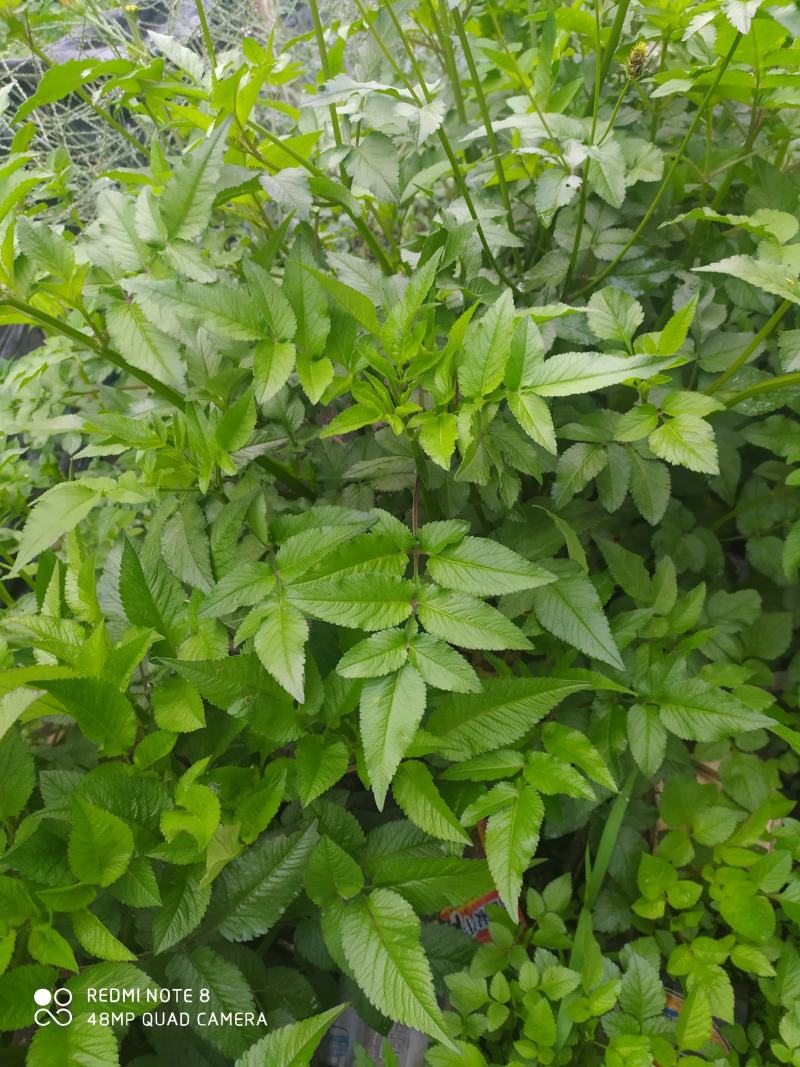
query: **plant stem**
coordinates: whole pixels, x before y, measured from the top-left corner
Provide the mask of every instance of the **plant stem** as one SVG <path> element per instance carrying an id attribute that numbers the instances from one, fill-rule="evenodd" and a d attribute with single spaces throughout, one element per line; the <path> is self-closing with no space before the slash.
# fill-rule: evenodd
<path id="1" fill-rule="evenodd" d="M 143 382 L 157 394 L 181 411 L 185 410 L 185 399 L 181 394 L 145 371 L 130 365 L 122 355 L 72 326 L 68 323 L 54 317 L 30 304 L 26 303 L 7 293 L 1 293 L 0 304 L 12 307 L 42 327 L 53 331 L 90 349 L 110 362 L 119 369 Z"/>
<path id="2" fill-rule="evenodd" d="M 619 253 L 603 271 L 592 279 L 574 295 L 578 296 L 602 281 L 610 274 L 636 242 L 647 225 L 666 191 L 695 131 L 705 109 L 731 61 L 743 34 L 737 32 L 728 51 L 718 67 L 717 73 L 702 100 L 688 129 L 681 142 L 670 166 L 646 212 L 636 229 Z"/>
<path id="3" fill-rule="evenodd" d="M 454 100 L 459 119 L 464 124 L 467 120 L 466 108 L 450 33 L 449 20 L 449 14 L 445 0 L 439 0 L 439 7 L 440 15 L 437 15 L 436 6 L 436 0 L 431 0 L 429 7 L 433 25 L 441 43 L 445 65 L 453 92 Z"/>
<path id="4" fill-rule="evenodd" d="M 605 130 L 598 142 L 598 147 L 602 145 L 611 132 L 615 120 L 620 108 L 625 95 L 631 83 L 631 79 L 627 78 L 621 89 L 614 106 L 612 113 Z"/>
<path id="5" fill-rule="evenodd" d="M 630 3 L 630 0 L 621 0 L 618 4 L 608 43 L 604 51 L 600 67 L 600 85 L 604 84 L 619 43 Z"/>
<path id="6" fill-rule="evenodd" d="M 200 23 L 203 40 L 210 66 L 212 87 L 216 87 L 217 82 L 216 67 L 216 52 L 207 21 L 204 5 L 204 0 L 195 0 L 195 5 Z"/>
<path id="7" fill-rule="evenodd" d="M 508 227 L 512 235 L 516 235 L 510 196 L 497 140 L 485 96 L 462 20 L 457 8 L 454 8 L 452 14 L 454 25 L 461 44 L 470 74 L 493 161 L 496 174 L 507 218 Z M 520 270 L 519 251 L 515 247 L 514 252 L 517 269 Z"/>
<path id="8" fill-rule="evenodd" d="M 562 298 L 566 295 L 573 276 L 579 255 L 588 197 L 588 180 L 591 156 L 587 153 L 582 170 L 581 190 L 573 243 L 569 262 L 562 288 Z M 600 0 L 595 0 L 594 10 L 595 18 L 595 47 L 598 60 L 595 64 L 595 70 L 592 111 L 592 122 L 589 143 L 589 150 L 593 147 L 597 126 L 601 81 L 601 66 L 599 59 L 601 48 L 601 37 Z"/>
<path id="9" fill-rule="evenodd" d="M 478 215 L 456 157 L 448 138 L 443 129 L 439 127 L 437 135 L 448 160 L 455 181 L 471 217 L 476 224 L 476 229 L 483 249 L 492 268 L 506 285 L 516 292 L 516 288 L 511 280 L 498 264 L 489 246 Z M 376 42 L 394 70 L 405 84 L 417 105 L 421 106 L 422 102 L 410 81 L 399 66 L 372 22 L 368 17 L 361 0 L 355 0 L 356 5 Z M 418 79 L 426 102 L 432 102 L 432 98 L 413 50 L 391 4 L 391 0 L 383 0 Z"/>
<path id="10" fill-rule="evenodd" d="M 780 322 L 792 305 L 792 301 L 784 300 L 749 344 L 727 369 L 704 390 L 708 394 L 712 394 L 722 387 L 746 362 L 759 345 L 769 336 Z"/>
<path id="11" fill-rule="evenodd" d="M 309 0 L 313 21 L 315 37 L 323 76 L 327 81 L 331 76 L 330 63 L 322 24 L 320 18 L 317 0 Z M 335 104 L 331 102 L 329 109 L 335 143 L 338 147 L 342 147 L 342 140 L 338 114 Z M 348 177 L 342 163 L 340 167 L 340 175 L 344 184 L 349 187 Z"/>
<path id="12" fill-rule="evenodd" d="M 800 386 L 800 371 L 795 371 L 766 380 L 761 381 L 736 393 L 725 402 L 728 408 L 734 407 L 745 400 L 755 396 L 793 386 Z"/>

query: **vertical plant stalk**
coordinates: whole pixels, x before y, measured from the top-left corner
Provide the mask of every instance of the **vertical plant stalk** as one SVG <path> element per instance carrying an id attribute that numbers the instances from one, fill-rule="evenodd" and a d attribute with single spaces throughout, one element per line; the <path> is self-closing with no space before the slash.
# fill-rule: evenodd
<path id="1" fill-rule="evenodd" d="M 450 165 L 453 176 L 471 217 L 476 224 L 476 229 L 483 249 L 492 268 L 509 288 L 516 292 L 516 288 L 512 281 L 499 265 L 490 248 L 463 174 L 450 142 L 443 128 L 439 127 L 437 135 Z M 361 0 L 354 0 L 359 12 L 373 37 L 395 72 L 405 85 L 417 105 L 422 107 L 422 101 L 415 89 L 395 60 L 373 23 L 368 17 Z M 390 0 L 384 0 L 386 8 L 408 56 L 426 102 L 431 103 L 433 99 L 428 88 L 414 51 L 395 13 Z"/>
<path id="2" fill-rule="evenodd" d="M 512 235 L 516 235 L 510 196 L 497 140 L 492 121 L 477 69 L 461 16 L 457 8 L 454 8 L 452 13 L 453 21 L 467 64 L 479 109 L 485 130 L 504 207 L 506 212 L 508 228 Z M 514 248 L 515 265 L 520 269 L 519 249 Z"/>
<path id="3" fill-rule="evenodd" d="M 573 242 L 569 263 L 562 287 L 562 299 L 566 294 L 573 276 L 579 255 L 588 198 L 588 182 L 591 157 L 588 152 L 582 170 L 581 192 Z M 600 61 L 601 38 L 600 0 L 595 0 L 594 10 L 595 16 L 595 44 L 597 60 L 595 64 L 595 72 L 592 103 L 592 122 L 589 143 L 589 151 L 593 147 L 597 128 L 601 87 L 603 78 L 602 73 L 602 65 Z M 627 8 L 627 0 L 622 0 L 618 9 Z"/>
<path id="4" fill-rule="evenodd" d="M 792 301 L 786 300 L 779 305 L 777 309 L 742 352 L 727 369 L 706 388 L 705 392 L 710 395 L 718 390 L 744 365 L 755 350 L 765 339 L 769 337 L 788 311 L 792 305 Z"/>
<path id="5" fill-rule="evenodd" d="M 600 85 L 604 84 L 620 40 L 628 10 L 631 0 L 621 0 L 618 4 L 608 43 L 602 57 L 600 64 L 600 75 L 599 79 Z"/>
<path id="6" fill-rule="evenodd" d="M 437 15 L 437 0 L 430 0 L 429 9 L 432 23 L 442 49 L 445 67 L 453 93 L 454 101 L 459 118 L 462 123 L 466 123 L 467 119 L 466 108 L 450 33 L 449 16 L 445 0 L 438 0 L 439 11 Z"/>
<path id="7" fill-rule="evenodd" d="M 511 64 L 520 83 L 523 87 L 539 120 L 549 139 L 554 143 L 556 156 L 565 170 L 570 169 L 559 146 L 558 142 L 551 129 L 544 114 L 540 108 L 532 91 L 530 80 L 521 70 L 514 54 L 510 48 L 498 20 L 491 0 L 487 0 L 487 9 L 496 35 L 510 64 Z"/>
<path id="8" fill-rule="evenodd" d="M 200 23 L 203 40 L 210 66 L 212 87 L 216 87 L 217 82 L 216 67 L 216 52 L 206 16 L 204 4 L 204 0 L 195 0 L 195 5 Z"/>
<path id="9" fill-rule="evenodd" d="M 327 81 L 332 77 L 328 52 L 324 37 L 324 31 L 320 18 L 317 0 L 309 0 L 311 10 L 316 42 L 323 76 Z M 338 148 L 343 145 L 338 114 L 335 103 L 330 103 L 329 109 L 334 139 Z M 340 168 L 340 175 L 344 184 L 349 187 L 350 183 L 342 162 Z"/>
<path id="10" fill-rule="evenodd" d="M 601 273 L 593 278 L 573 296 L 579 296 L 602 281 L 611 273 L 637 241 L 646 227 L 665 193 L 710 100 L 731 61 L 743 34 L 737 32 L 728 51 L 718 67 L 716 75 L 703 98 L 688 129 L 677 150 L 670 166 L 641 221 L 622 249 Z"/>

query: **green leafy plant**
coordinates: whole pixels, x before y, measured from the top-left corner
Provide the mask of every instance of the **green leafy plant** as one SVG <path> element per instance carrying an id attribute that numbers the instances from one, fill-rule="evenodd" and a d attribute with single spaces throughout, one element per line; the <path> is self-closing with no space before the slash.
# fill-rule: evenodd
<path id="1" fill-rule="evenodd" d="M 739 3 L 570 6 L 382 2 L 349 24 L 325 25 L 311 0 L 318 78 L 297 60 L 309 42 L 273 35 L 221 52 L 199 6 L 204 53 L 137 29 L 117 59 L 53 62 L 25 9 L 6 14 L 8 39 L 26 42 L 47 68 L 35 92 L 9 118 L 13 141 L 0 173 L 1 321 L 40 329 L 43 343 L 3 366 L 0 561 L 0 1039 L 9 1063 L 146 1065 L 179 1055 L 200 1065 L 307 1066 L 348 1004 L 384 1041 L 382 1067 L 401 1066 L 389 1031 L 397 1023 L 426 1035 L 430 1067 L 800 1063 L 800 840 L 796 815 L 800 473 L 796 124 L 799 22 L 793 7 Z M 36 110 L 77 99 L 126 136 L 138 164 L 90 175 L 98 194 L 92 215 L 79 211 L 81 170 L 58 154 L 45 167 L 32 151 Z M 70 1027 L 34 1026 L 35 992 L 65 986 L 72 996 Z M 491 940 L 480 944 L 452 924 L 480 904 Z M 120 1011 L 96 991 L 127 991 Z M 157 1021 L 153 1004 L 186 1017 Z"/>

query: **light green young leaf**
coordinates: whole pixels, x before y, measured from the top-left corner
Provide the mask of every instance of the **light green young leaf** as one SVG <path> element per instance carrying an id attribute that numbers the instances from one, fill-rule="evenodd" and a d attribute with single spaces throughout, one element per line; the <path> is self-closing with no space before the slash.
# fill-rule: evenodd
<path id="1" fill-rule="evenodd" d="M 317 734 L 308 734 L 298 742 L 295 752 L 295 761 L 298 791 L 301 802 L 305 807 L 335 784 L 346 772 L 349 760 L 347 747 L 342 741 L 336 740 L 327 744 L 324 738 Z"/>
<path id="2" fill-rule="evenodd" d="M 330 1027 L 344 1010 L 346 1005 L 342 1004 L 325 1012 L 273 1030 L 244 1053 L 236 1062 L 235 1067 L 268 1067 L 279 1064 L 283 1067 L 309 1067 L 314 1053 Z"/>
<path id="3" fill-rule="evenodd" d="M 379 677 L 401 668 L 408 658 L 407 637 L 403 630 L 391 629 L 379 632 L 351 647 L 339 661 L 336 668 L 338 673 L 348 678 L 358 678 Z"/>
<path id="4" fill-rule="evenodd" d="M 25 807 L 36 784 L 34 759 L 28 746 L 17 729 L 12 729 L 5 734 L 0 741 L 0 818 L 7 821 L 15 819 Z M 12 691 L 6 696 L 6 700 L 18 695 L 36 696 L 25 690 Z"/>
<path id="5" fill-rule="evenodd" d="M 276 341 L 266 339 L 258 342 L 253 351 L 253 369 L 255 394 L 259 404 L 263 404 L 270 400 L 286 383 L 295 366 L 296 352 L 294 344 L 290 342 Z"/>
<path id="6" fill-rule="evenodd" d="M 631 476 L 630 489 L 633 500 L 642 517 L 653 527 L 661 521 L 669 503 L 671 491 L 671 479 L 669 469 L 662 462 L 643 458 L 634 448 L 629 451 L 631 462 Z"/>
<path id="7" fill-rule="evenodd" d="M 661 766 L 666 752 L 667 733 L 659 715 L 658 709 L 652 705 L 634 704 L 628 709 L 627 724 L 628 739 L 633 757 L 643 774 L 651 777 L 655 775 Z"/>
<path id="8" fill-rule="evenodd" d="M 695 416 L 682 414 L 666 421 L 648 437 L 648 443 L 654 454 L 670 463 L 683 466 L 693 471 L 715 475 L 719 473 L 719 466 L 714 432 L 710 424 L 703 419 Z"/>
<path id="9" fill-rule="evenodd" d="M 539 834 L 544 815 L 544 804 L 538 792 L 531 786 L 518 782 L 509 804 L 500 811 L 490 816 L 487 823 L 485 841 L 487 861 L 502 902 L 512 917 L 517 920 L 523 873 L 529 866 L 539 841 Z"/>
<path id="10" fill-rule="evenodd" d="M 184 363 L 178 343 L 147 320 L 138 306 L 134 303 L 118 301 L 111 304 L 106 313 L 106 323 L 113 345 L 130 365 L 146 372 L 156 379 L 181 391 L 185 386 L 185 374 Z"/>
<path id="11" fill-rule="evenodd" d="M 152 699 L 155 721 L 161 729 L 175 733 L 188 732 L 203 728 L 206 724 L 203 703 L 199 693 L 181 677 L 167 677 L 156 684 L 152 693 Z"/>
<path id="12" fill-rule="evenodd" d="M 416 760 L 406 760 L 400 764 L 392 784 L 392 790 L 395 801 L 411 822 L 433 837 L 461 844 L 469 843 L 470 839 L 436 787 L 432 775 L 425 764 Z"/>
<path id="13" fill-rule="evenodd" d="M 161 537 L 161 547 L 164 560 L 171 571 L 178 579 L 205 592 L 209 591 L 213 582 L 209 545 L 205 527 L 205 518 L 199 505 L 192 501 L 186 501 L 164 524 Z"/>
<path id="14" fill-rule="evenodd" d="M 94 486 L 89 480 L 81 482 L 65 482 L 55 485 L 36 499 L 25 525 L 12 569 L 7 577 L 15 577 L 33 559 L 47 548 L 56 540 L 75 527 L 102 500 L 103 490 Z"/>
<path id="15" fill-rule="evenodd" d="M 342 577 L 317 579 L 287 588 L 286 595 L 289 601 L 306 613 L 335 624 L 371 631 L 386 629 L 403 621 L 411 614 L 414 586 L 410 581 L 383 574 L 355 574 Z"/>
<path id="16" fill-rule="evenodd" d="M 191 151 L 184 154 L 170 179 L 166 183 L 159 199 L 160 212 L 170 240 L 178 239 L 189 240 L 202 234 L 208 226 L 214 199 L 218 187 L 227 132 L 229 124 L 223 123 L 217 127 Z"/>
<path id="17" fill-rule="evenodd" d="M 243 563 L 226 574 L 214 587 L 204 600 L 200 612 L 203 617 L 215 618 L 232 613 L 244 606 L 250 606 L 268 597 L 275 585 L 274 573 L 268 564 L 260 562 Z"/>
<path id="18" fill-rule="evenodd" d="M 303 703 L 305 687 L 305 644 L 308 638 L 308 625 L 303 615 L 298 609 L 281 597 L 272 601 L 260 610 L 261 624 L 254 638 L 254 648 L 261 662 L 279 684 L 299 702 Z"/>
<path id="19" fill-rule="evenodd" d="M 684 678 L 670 683 L 652 693 L 650 699 L 659 705 L 662 722 L 669 731 L 684 739 L 703 741 L 713 741 L 769 726 L 775 723 L 773 719 L 748 706 L 732 694 L 711 685 L 699 678 Z"/>
<path id="20" fill-rule="evenodd" d="M 378 199 L 391 203 L 396 203 L 399 193 L 399 173 L 397 149 L 391 140 L 385 134 L 374 132 L 364 137 L 358 145 L 352 147 L 344 162 L 345 168 L 357 185 L 371 193 Z"/>
<path id="21" fill-rule="evenodd" d="M 360 893 L 364 886 L 364 877 L 361 869 L 354 859 L 328 836 L 323 835 L 311 855 L 305 875 L 305 885 L 306 891 L 314 902 L 321 907 L 337 898 L 350 899 Z"/>
<path id="22" fill-rule="evenodd" d="M 531 645 L 522 632 L 496 609 L 471 596 L 459 593 L 451 593 L 433 586 L 423 586 L 419 593 L 417 610 L 419 618 L 425 628 L 433 635 L 463 648 L 488 650 L 527 649 Z"/>
<path id="23" fill-rule="evenodd" d="M 625 160 L 619 145 L 613 138 L 609 138 L 603 144 L 590 147 L 589 154 L 588 180 L 591 189 L 613 208 L 619 209 L 624 202 L 626 191 L 625 168 Z"/>
<path id="24" fill-rule="evenodd" d="M 551 413 L 546 403 L 534 392 L 524 390 L 507 395 L 509 408 L 522 429 L 538 444 L 549 452 L 555 455 L 557 450 L 555 432 Z"/>
<path id="25" fill-rule="evenodd" d="M 356 980 L 372 1004 L 380 1011 L 392 1019 L 423 1032 L 449 1046 L 451 1042 L 444 1028 L 444 1022 L 436 1000 L 430 966 L 420 942 L 420 923 L 410 905 L 398 894 L 388 889 L 379 888 L 347 905 L 342 916 L 342 943 L 347 962 Z"/>
<path id="26" fill-rule="evenodd" d="M 38 1028 L 33 1036 L 26 1059 L 26 1067 L 53 1067 L 57 1064 L 67 1067 L 119 1067 L 118 1043 L 112 1028 L 93 1024 L 84 1016 L 78 1016 L 72 1020 L 68 1026 L 51 1026 Z"/>
<path id="27" fill-rule="evenodd" d="M 420 445 L 426 453 L 436 464 L 448 471 L 458 435 L 457 418 L 454 413 L 446 412 L 437 414 L 425 412 L 418 420 Z"/>
<path id="28" fill-rule="evenodd" d="M 450 760 L 464 760 L 516 742 L 561 701 L 569 694 L 602 686 L 602 679 L 595 674 L 586 679 L 534 678 L 490 678 L 485 680 L 483 691 L 451 697 L 441 702 L 431 715 L 425 728 L 443 741 L 442 754 Z"/>
<path id="29" fill-rule="evenodd" d="M 592 294 L 587 307 L 587 318 L 590 329 L 598 339 L 618 342 L 631 352 L 633 335 L 644 320 L 644 312 L 640 304 L 625 290 L 612 286 L 608 286 Z"/>
<path id="30" fill-rule="evenodd" d="M 136 722 L 132 706 L 126 696 L 114 685 L 102 679 L 86 677 L 43 680 L 37 682 L 37 688 L 44 689 L 57 699 L 67 713 L 74 718 L 86 738 L 98 745 L 106 755 L 115 755 L 124 752 L 133 744 L 136 728 Z"/>
<path id="31" fill-rule="evenodd" d="M 407 337 L 411 330 L 414 318 L 422 307 L 435 280 L 441 255 L 438 251 L 416 270 L 406 286 L 401 298 L 390 309 L 380 333 L 381 339 L 388 355 L 395 360 L 400 359 Z"/>
<path id="32" fill-rule="evenodd" d="M 617 785 L 605 761 L 595 746 L 584 733 L 555 722 L 547 722 L 542 729 L 542 739 L 544 746 L 548 752 L 564 761 L 580 768 L 584 773 L 607 789 L 617 792 Z"/>
<path id="33" fill-rule="evenodd" d="M 471 322 L 466 333 L 463 350 L 459 358 L 458 377 L 462 393 L 466 398 L 483 397 L 494 391 L 503 380 L 510 353 L 515 324 L 513 296 L 510 289 L 506 289 L 501 296 L 487 311 L 480 320 Z"/>
<path id="34" fill-rule="evenodd" d="M 488 538 L 468 537 L 459 543 L 447 547 L 429 558 L 427 566 L 428 572 L 436 583 L 447 588 L 484 597 L 503 594 L 536 587 L 550 583 L 556 579 L 548 571 L 501 544 Z"/>
<path id="35" fill-rule="evenodd" d="M 409 644 L 409 659 L 428 685 L 442 690 L 462 693 L 479 691 L 481 687 L 477 674 L 467 660 L 444 642 L 428 634 L 420 633 L 412 637 Z"/>
<path id="36" fill-rule="evenodd" d="M 591 352 L 569 352 L 553 356 L 538 366 L 532 373 L 528 388 L 542 396 L 565 396 L 585 393 L 604 388 L 632 379 L 647 379 L 674 364 L 674 359 L 639 355 L 624 357 Z"/>
<path id="37" fill-rule="evenodd" d="M 225 939 L 236 942 L 248 941 L 261 936 L 271 928 L 302 889 L 303 878 L 309 857 L 318 840 L 317 827 L 313 824 L 303 831 L 287 836 L 267 837 L 226 866 L 214 883 L 214 894 L 207 918 L 209 928 L 217 930 Z"/>
<path id="38" fill-rule="evenodd" d="M 619 669 L 624 666 L 596 591 L 590 580 L 581 574 L 559 566 L 553 567 L 559 579 L 551 585 L 536 589 L 533 594 L 535 614 L 540 624 L 552 634 L 593 658 L 597 658 Z"/>
<path id="39" fill-rule="evenodd" d="M 691 991 L 686 998 L 681 1008 L 676 1025 L 676 1035 L 680 1050 L 694 1050 L 699 1051 L 711 1037 L 713 1026 L 710 1006 L 706 994 L 701 985 L 697 984 Z"/>
<path id="40" fill-rule="evenodd" d="M 577 493 L 581 491 L 608 465 L 608 451 L 603 445 L 581 442 L 572 445 L 559 456 L 552 493 L 555 508 L 560 508 L 569 502 Z"/>
<path id="41" fill-rule="evenodd" d="M 388 788 L 403 756 L 410 746 L 425 710 L 426 692 L 425 683 L 414 668 L 407 664 L 393 674 L 368 680 L 363 685 L 360 704 L 360 725 L 366 765 L 377 806 L 382 810 Z"/>
<path id="42" fill-rule="evenodd" d="M 111 961 L 135 961 L 138 957 L 112 934 L 96 915 L 87 910 L 72 912 L 70 916 L 76 939 L 83 949 L 90 955 L 100 959 Z"/>

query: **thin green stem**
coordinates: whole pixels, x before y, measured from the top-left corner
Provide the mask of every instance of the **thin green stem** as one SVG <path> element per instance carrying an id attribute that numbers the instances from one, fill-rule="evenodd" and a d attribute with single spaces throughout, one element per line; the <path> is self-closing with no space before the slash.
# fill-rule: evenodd
<path id="1" fill-rule="evenodd" d="M 110 362 L 119 369 L 144 383 L 157 394 L 181 411 L 185 409 L 185 399 L 181 394 L 145 371 L 130 365 L 121 354 L 63 321 L 7 293 L 1 293 L 0 298 L 0 306 L 5 305 L 13 308 L 42 327 L 66 337 L 90 349 Z"/>
<path id="2" fill-rule="evenodd" d="M 470 45 L 458 9 L 454 8 L 452 13 L 453 21 L 467 64 L 487 138 L 507 218 L 508 227 L 512 235 L 516 235 L 510 196 L 497 140 L 488 107 Z M 514 250 L 517 269 L 520 270 L 519 252 L 516 247 Z"/>
<path id="3" fill-rule="evenodd" d="M 216 53 L 206 16 L 203 0 L 195 0 L 195 5 L 200 23 L 203 40 L 209 62 L 210 68 L 212 87 L 216 87 L 217 82 L 216 67 L 217 63 L 216 58 Z"/>
<path id="4" fill-rule="evenodd" d="M 450 165 L 454 179 L 471 217 L 476 224 L 476 230 L 484 252 L 492 268 L 509 288 L 516 291 L 513 283 L 497 262 L 490 248 L 463 174 L 449 140 L 443 129 L 439 127 L 437 135 Z M 355 0 L 356 6 L 373 37 L 395 72 L 405 85 L 417 105 L 421 106 L 422 102 L 411 82 L 399 66 L 374 25 L 374 20 L 370 20 L 360 0 Z M 432 98 L 412 48 L 391 4 L 391 0 L 384 0 L 384 2 L 417 77 L 426 102 L 431 102 Z"/>
<path id="5" fill-rule="evenodd" d="M 363 239 L 380 263 L 385 274 L 390 275 L 395 273 L 394 268 L 365 220 L 357 215 L 347 204 L 337 201 L 353 223 Z M 302 167 L 315 177 L 322 178 L 328 178 L 323 171 L 266 128 L 254 123 L 254 127 L 268 141 L 284 151 Z M 250 152 L 265 166 L 269 165 L 262 154 L 247 136 L 243 136 Z"/>
<path id="6" fill-rule="evenodd" d="M 89 93 L 85 91 L 81 86 L 74 90 L 76 95 L 97 115 L 144 156 L 148 156 L 147 148 L 127 129 L 115 119 L 112 114 L 100 105 L 96 104 Z M 38 58 L 49 68 L 54 66 L 49 56 L 36 44 L 30 27 L 26 21 L 25 26 L 26 42 L 32 53 Z"/>
<path id="7" fill-rule="evenodd" d="M 800 386 L 800 371 L 796 371 L 761 381 L 738 392 L 726 400 L 726 406 L 730 408 L 734 407 L 745 400 L 755 396 L 789 387 Z"/>
<path id="8" fill-rule="evenodd" d="M 579 296 L 605 279 L 616 267 L 636 242 L 646 227 L 669 186 L 671 181 L 706 108 L 734 55 L 742 36 L 738 31 L 728 51 L 718 67 L 716 75 L 704 96 L 677 150 L 670 166 L 648 208 L 636 229 L 618 254 L 601 273 L 593 278 L 574 295 Z"/>
<path id="9" fill-rule="evenodd" d="M 514 55 L 509 46 L 498 20 L 492 2 L 488 0 L 487 9 L 490 16 L 495 34 L 501 45 L 506 56 L 513 67 L 516 75 L 524 89 L 550 141 L 554 144 L 556 157 L 564 169 L 568 171 L 570 169 L 544 114 L 539 107 L 531 88 L 530 81 L 521 69 Z"/>
<path id="10" fill-rule="evenodd" d="M 705 393 L 712 394 L 721 388 L 748 360 L 752 354 L 765 339 L 769 337 L 793 304 L 790 300 L 784 300 L 742 352 L 725 371 L 706 388 Z"/>
<path id="11" fill-rule="evenodd" d="M 631 0 L 619 0 L 614 21 L 611 30 L 608 43 L 604 51 L 600 67 L 600 84 L 604 84 L 620 40 L 628 10 Z"/>
<path id="12" fill-rule="evenodd" d="M 569 961 L 570 967 L 579 970 L 583 967 L 585 946 L 592 932 L 592 913 L 607 873 L 625 815 L 638 775 L 638 770 L 634 768 L 629 774 L 611 806 L 596 852 L 594 865 L 590 866 L 587 854 L 587 878 L 584 893 L 584 903 L 580 913 Z M 564 1048 L 574 1023 L 568 1014 L 569 997 L 561 1001 L 557 1021 L 557 1049 Z"/>
<path id="13" fill-rule="evenodd" d="M 324 37 L 324 31 L 320 18 L 317 0 L 309 0 L 314 28 L 315 37 L 323 76 L 327 81 L 331 76 L 331 71 L 328 52 Z M 335 104 L 331 102 L 329 109 L 335 143 L 339 148 L 343 145 L 338 113 Z M 340 169 L 340 175 L 344 184 L 349 187 L 348 177 L 342 163 Z"/>
<path id="14" fill-rule="evenodd" d="M 562 298 L 566 295 L 576 267 L 581 244 L 588 198 L 588 181 L 591 156 L 588 152 L 582 168 L 581 190 L 574 236 L 569 263 L 562 287 Z M 589 151 L 592 147 L 595 139 L 598 118 L 601 82 L 601 65 L 598 60 L 595 65 L 592 112 L 592 122 L 589 143 Z M 600 0 L 595 0 L 594 10 L 595 20 L 595 53 L 599 60 L 601 50 L 601 33 Z"/>
<path id="15" fill-rule="evenodd" d="M 439 13 L 437 14 L 437 0 L 431 0 L 429 7 L 432 23 L 441 44 L 445 67 L 450 83 L 459 120 L 464 124 L 467 120 L 466 107 L 455 57 L 455 53 L 450 35 L 449 14 L 445 0 L 438 0 Z"/>
<path id="16" fill-rule="evenodd" d="M 621 89 L 614 106 L 610 119 L 609 119 L 604 132 L 597 143 L 598 147 L 603 144 L 606 139 L 609 135 L 611 131 L 625 95 L 631 83 L 631 79 L 627 78 Z"/>

